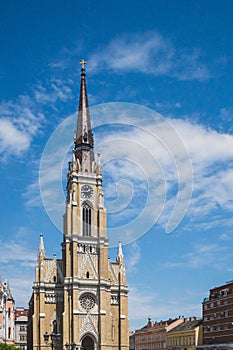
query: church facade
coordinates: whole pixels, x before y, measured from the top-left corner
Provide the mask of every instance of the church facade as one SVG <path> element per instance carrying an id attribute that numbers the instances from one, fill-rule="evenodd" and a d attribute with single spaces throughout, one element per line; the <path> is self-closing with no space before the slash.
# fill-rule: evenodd
<path id="1" fill-rule="evenodd" d="M 106 226 L 106 210 L 104 204 L 104 195 L 102 185 L 102 172 L 99 155 L 96 161 L 94 151 L 94 142 L 91 125 L 86 84 L 85 62 L 82 60 L 80 91 L 77 126 L 72 157 L 68 167 L 66 210 L 64 216 L 64 229 L 62 246 L 62 258 L 58 260 L 55 254 L 52 259 L 46 258 L 43 238 L 41 234 L 32 296 L 29 304 L 28 349 L 32 350 L 47 349 L 49 344 L 53 349 L 114 350 L 128 350 L 129 344 L 128 295 L 124 258 L 120 242 L 115 262 L 110 261 L 108 255 L 108 240 Z"/>

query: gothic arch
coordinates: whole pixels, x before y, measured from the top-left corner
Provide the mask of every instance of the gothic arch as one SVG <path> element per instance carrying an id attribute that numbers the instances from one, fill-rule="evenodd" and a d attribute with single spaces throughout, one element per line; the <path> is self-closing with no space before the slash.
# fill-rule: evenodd
<path id="1" fill-rule="evenodd" d="M 86 201 L 82 203 L 82 235 L 85 236 L 92 236 L 93 218 L 93 208 L 92 204 L 88 201 Z"/>
<path id="2" fill-rule="evenodd" d="M 97 348 L 97 344 L 96 339 L 92 336 L 94 335 L 92 335 L 88 333 L 89 334 L 84 335 L 81 340 L 81 350 L 96 350 Z"/>

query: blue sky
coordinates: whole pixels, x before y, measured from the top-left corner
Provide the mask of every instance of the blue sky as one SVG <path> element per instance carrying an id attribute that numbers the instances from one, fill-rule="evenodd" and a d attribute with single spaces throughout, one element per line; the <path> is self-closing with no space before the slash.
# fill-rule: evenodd
<path id="1" fill-rule="evenodd" d="M 131 330 L 143 326 L 148 316 L 156 320 L 182 315 L 201 316 L 201 302 L 211 288 L 233 278 L 232 223 L 233 199 L 233 109 L 232 102 L 233 88 L 232 39 L 233 31 L 232 16 L 233 6 L 231 1 L 158 1 L 86 1 L 10 1 L 0 4 L 0 145 L 1 191 L 0 272 L 2 279 L 9 281 L 17 306 L 26 306 L 31 292 L 40 232 L 44 234 L 47 257 L 55 253 L 60 257 L 60 244 L 63 235 L 54 224 L 64 210 L 63 190 L 68 149 L 72 141 L 78 100 L 81 58 L 86 60 L 88 91 L 97 150 L 102 154 L 104 176 L 105 202 L 109 212 L 110 258 L 115 259 L 116 250 L 110 240 L 115 231 L 123 241 L 129 289 L 129 305 Z M 177 221 L 169 234 L 167 228 L 175 207 Z M 52 151 L 45 147 L 49 140 L 55 141 L 54 157 Z M 49 163 L 40 163 L 45 148 L 45 155 L 52 155 Z M 57 165 L 52 172 L 50 164 Z"/>

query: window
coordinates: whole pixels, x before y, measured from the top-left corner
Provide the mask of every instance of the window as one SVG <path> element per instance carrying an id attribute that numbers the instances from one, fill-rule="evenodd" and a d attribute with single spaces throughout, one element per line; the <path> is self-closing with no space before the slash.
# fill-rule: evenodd
<path id="1" fill-rule="evenodd" d="M 92 209 L 89 204 L 85 203 L 84 204 L 82 209 L 83 223 L 83 236 L 91 236 L 91 232 L 92 216 Z"/>
<path id="2" fill-rule="evenodd" d="M 227 288 L 222 290 L 221 289 L 221 294 L 222 296 L 226 296 L 229 295 L 229 289 Z"/>
<path id="3" fill-rule="evenodd" d="M 52 324 L 53 324 L 53 331 L 52 332 L 56 334 L 57 334 L 57 322 L 55 319 Z"/>

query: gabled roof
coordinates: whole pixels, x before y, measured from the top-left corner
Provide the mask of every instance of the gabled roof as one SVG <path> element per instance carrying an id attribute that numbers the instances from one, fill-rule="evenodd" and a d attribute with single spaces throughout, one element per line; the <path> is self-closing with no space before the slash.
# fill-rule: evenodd
<path id="1" fill-rule="evenodd" d="M 187 320 L 186 320 L 182 323 L 168 332 L 168 333 L 172 333 L 185 331 L 192 330 L 201 325 L 202 321 L 202 319 L 198 318 L 197 319 Z"/>

